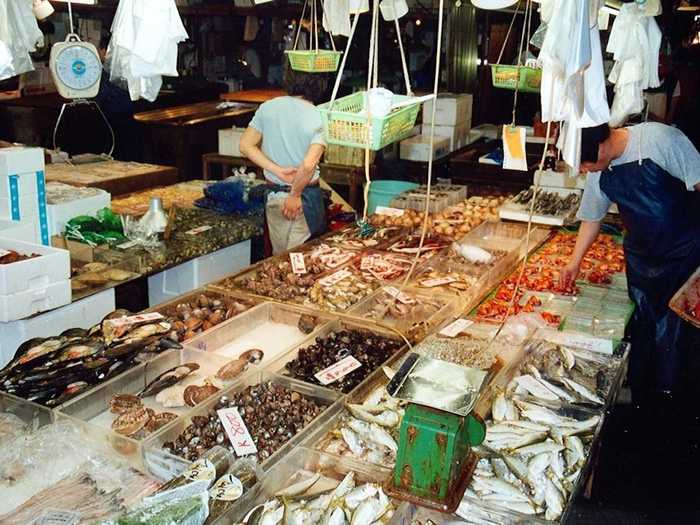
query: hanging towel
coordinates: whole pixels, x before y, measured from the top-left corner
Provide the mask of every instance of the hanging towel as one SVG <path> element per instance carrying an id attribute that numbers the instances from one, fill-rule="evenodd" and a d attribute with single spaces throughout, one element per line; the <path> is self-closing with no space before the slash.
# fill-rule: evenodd
<path id="1" fill-rule="evenodd" d="M 340 35 L 349 37 L 351 32 L 350 15 L 350 4 L 349 0 L 327 0 L 324 2 L 323 23 L 323 28 L 333 35 Z"/>
<path id="2" fill-rule="evenodd" d="M 43 35 L 39 28 L 32 8 L 33 4 L 32 0 L 0 0 L 0 81 L 34 69 L 30 54 L 39 46 L 43 44 Z"/>

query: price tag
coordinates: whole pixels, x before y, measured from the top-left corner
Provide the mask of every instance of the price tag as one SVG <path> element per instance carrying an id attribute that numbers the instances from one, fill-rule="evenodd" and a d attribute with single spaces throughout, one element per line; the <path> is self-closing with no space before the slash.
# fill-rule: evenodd
<path id="1" fill-rule="evenodd" d="M 327 368 L 315 374 L 315 378 L 323 385 L 325 386 L 334 382 L 342 378 L 351 372 L 361 367 L 363 365 L 357 359 L 350 355 L 344 358 Z"/>
<path id="2" fill-rule="evenodd" d="M 303 254 L 298 252 L 290 252 L 289 256 L 292 268 L 293 273 L 298 274 L 306 274 L 307 271 Z"/>
<path id="3" fill-rule="evenodd" d="M 213 228 L 213 226 L 209 225 L 202 225 L 204 226 L 197 227 L 190 230 L 186 232 L 187 235 L 191 235 L 194 236 L 206 231 L 207 231 Z"/>
<path id="4" fill-rule="evenodd" d="M 614 350 L 613 341 L 609 339 L 600 338 L 583 334 L 577 334 L 565 332 L 553 332 L 547 337 L 551 341 L 563 345 L 592 351 L 605 354 L 612 355 Z"/>
<path id="5" fill-rule="evenodd" d="M 244 421 L 236 407 L 218 410 L 217 412 L 226 433 L 232 445 L 237 456 L 241 457 L 253 454 L 257 454 L 258 450 L 246 426 Z"/>
<path id="6" fill-rule="evenodd" d="M 1 249 L 0 250 L 0 257 L 3 257 L 13 252 L 11 252 L 7 250 Z"/>
<path id="7" fill-rule="evenodd" d="M 454 338 L 469 327 L 475 323 L 470 320 L 460 318 L 454 321 L 440 331 L 439 334 L 447 337 Z"/>
<path id="8" fill-rule="evenodd" d="M 214 464 L 208 458 L 201 458 L 194 462 L 182 475 L 189 481 L 193 482 L 198 481 L 213 482 L 216 475 L 216 470 Z"/>
<path id="9" fill-rule="evenodd" d="M 388 294 L 404 304 L 413 304 L 416 302 L 415 299 L 393 287 L 387 287 L 383 290 Z"/>
<path id="10" fill-rule="evenodd" d="M 128 241 L 124 243 L 117 245 L 116 248 L 121 250 L 125 250 L 137 245 L 139 243 L 136 241 L 131 240 L 133 241 Z"/>
<path id="11" fill-rule="evenodd" d="M 393 208 L 391 207 L 377 206 L 375 210 L 376 214 L 389 216 L 398 217 L 403 216 L 405 210 L 401 209 Z"/>
<path id="12" fill-rule="evenodd" d="M 420 282 L 421 286 L 426 287 L 434 287 L 439 286 L 457 281 L 457 279 L 453 277 L 442 277 L 444 278 L 439 278 L 427 279 Z"/>
<path id="13" fill-rule="evenodd" d="M 336 284 L 346 278 L 351 276 L 352 272 L 348 270 L 344 269 L 336 272 L 318 281 L 321 286 L 326 287 L 330 287 Z"/>
<path id="14" fill-rule="evenodd" d="M 33 525 L 74 525 L 80 522 L 80 513 L 73 511 L 49 509 L 40 517 L 33 522 Z"/>
<path id="15" fill-rule="evenodd" d="M 209 491 L 210 496 L 212 499 L 224 501 L 234 501 L 240 498 L 243 493 L 243 487 L 241 481 L 230 473 L 221 477 Z"/>
<path id="16" fill-rule="evenodd" d="M 116 328 L 137 323 L 155 321 L 163 319 L 165 317 L 163 315 L 157 312 L 153 312 L 151 313 L 141 314 L 132 316 L 115 319 L 108 320 L 107 322 Z"/>

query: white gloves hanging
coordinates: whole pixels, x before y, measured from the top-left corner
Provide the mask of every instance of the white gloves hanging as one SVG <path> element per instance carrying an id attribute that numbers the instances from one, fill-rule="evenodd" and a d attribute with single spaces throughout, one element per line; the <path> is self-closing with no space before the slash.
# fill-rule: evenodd
<path id="1" fill-rule="evenodd" d="M 641 112 L 644 106 L 643 91 L 648 88 L 654 88 L 660 85 L 658 74 L 658 58 L 662 34 L 654 18 L 646 14 L 643 5 L 641 9 L 636 3 L 622 5 L 612 27 L 606 50 L 613 54 L 615 62 L 608 79 L 615 85 L 615 95 L 612 107 L 611 126 L 621 126 L 629 115 Z"/>
<path id="2" fill-rule="evenodd" d="M 110 79 L 126 79 L 131 99 L 137 101 L 140 97 L 153 102 L 157 98 L 162 84 L 162 75 L 178 77 L 177 64 L 178 43 L 186 40 L 188 36 L 178 12 L 174 0 L 120 0 L 112 26 L 112 36 L 107 52 L 107 61 L 110 67 Z"/>
<path id="3" fill-rule="evenodd" d="M 29 53 L 34 51 L 38 45 L 43 45 L 43 35 L 38 26 L 33 10 L 33 0 L 0 0 L 0 81 L 35 69 Z"/>
<path id="4" fill-rule="evenodd" d="M 548 26 L 539 57 L 543 70 L 541 86 L 541 105 L 542 121 L 562 121 L 558 145 L 567 164 L 578 172 L 580 161 L 581 129 L 607 123 L 611 117 L 607 100 L 597 17 L 598 0 L 543 0 L 541 6 L 542 19 Z"/>

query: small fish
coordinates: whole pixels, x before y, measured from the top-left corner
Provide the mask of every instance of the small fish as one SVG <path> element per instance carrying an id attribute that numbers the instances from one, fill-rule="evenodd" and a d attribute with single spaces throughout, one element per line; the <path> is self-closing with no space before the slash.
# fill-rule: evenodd
<path id="1" fill-rule="evenodd" d="M 355 432 L 349 428 L 343 426 L 340 431 L 344 441 L 352 453 L 357 456 L 361 456 L 364 452 L 364 448 L 360 440 Z"/>
<path id="2" fill-rule="evenodd" d="M 535 455 L 547 452 L 558 452 L 564 449 L 563 446 L 553 441 L 548 441 L 550 440 L 518 448 L 514 452 L 524 456 Z"/>
<path id="3" fill-rule="evenodd" d="M 562 378 L 562 381 L 573 391 L 583 398 L 599 405 L 604 405 L 605 403 L 601 398 L 594 393 L 589 390 L 585 387 L 568 378 Z"/>
<path id="4" fill-rule="evenodd" d="M 363 405 L 351 404 L 347 404 L 346 406 L 353 416 L 364 421 L 371 423 L 375 423 L 379 425 L 392 428 L 398 426 L 400 419 L 397 413 L 391 410 L 386 410 L 377 415 L 375 415 L 365 409 Z"/>
<path id="5" fill-rule="evenodd" d="M 564 390 L 549 382 L 543 378 L 539 378 L 539 382 L 543 385 L 554 394 L 560 398 L 568 402 L 574 403 L 577 399 Z"/>
<path id="6" fill-rule="evenodd" d="M 557 401 L 559 398 L 548 389 L 535 378 L 528 374 L 517 377 L 516 380 L 519 385 L 523 387 L 530 394 L 537 398 L 549 401 Z"/>
<path id="7" fill-rule="evenodd" d="M 553 521 L 560 517 L 563 511 L 564 503 L 564 497 L 549 478 L 545 478 L 545 497 L 546 507 L 545 518 L 550 521 Z"/>
<path id="8" fill-rule="evenodd" d="M 558 346 L 557 348 L 562 358 L 562 360 L 567 369 L 570 370 L 575 366 L 576 359 L 573 353 L 567 348 L 563 346 Z"/>
<path id="9" fill-rule="evenodd" d="M 565 474 L 565 467 L 562 456 L 560 451 L 553 451 L 550 455 L 550 468 L 556 477 L 560 479 L 564 478 Z"/>
<path id="10" fill-rule="evenodd" d="M 376 495 L 378 492 L 378 488 L 375 484 L 368 483 L 355 488 L 345 496 L 345 507 L 351 511 L 356 509 L 361 502 Z"/>
<path id="11" fill-rule="evenodd" d="M 500 391 L 496 396 L 493 403 L 492 410 L 492 414 L 493 420 L 498 422 L 503 421 L 506 417 L 507 404 L 504 393 Z"/>
<path id="12" fill-rule="evenodd" d="M 311 476 L 285 488 L 281 490 L 274 494 L 277 497 L 285 497 L 294 496 L 302 494 L 308 490 L 319 480 L 321 476 L 319 473 L 316 473 Z"/>
<path id="13" fill-rule="evenodd" d="M 374 389 L 363 402 L 364 407 L 379 405 L 384 397 L 387 395 L 386 390 L 384 386 L 381 386 Z"/>
<path id="14" fill-rule="evenodd" d="M 582 463 L 585 458 L 585 455 L 583 443 L 579 437 L 573 435 L 564 437 L 564 443 L 566 447 L 565 455 L 567 463 L 568 469 L 575 469 Z"/>
<path id="15" fill-rule="evenodd" d="M 532 458 L 528 464 L 528 471 L 529 477 L 536 478 L 542 474 L 546 469 L 549 465 L 550 459 L 550 455 L 545 452 L 536 455 Z"/>

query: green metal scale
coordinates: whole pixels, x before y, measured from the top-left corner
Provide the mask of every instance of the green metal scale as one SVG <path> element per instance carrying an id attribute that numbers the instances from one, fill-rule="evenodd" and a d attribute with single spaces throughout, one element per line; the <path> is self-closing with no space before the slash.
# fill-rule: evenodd
<path id="1" fill-rule="evenodd" d="M 471 479 L 477 460 L 471 448 L 483 442 L 487 431 L 482 420 L 473 414 L 464 412 L 465 407 L 458 413 L 425 405 L 432 404 L 434 400 L 429 403 L 414 399 L 407 406 L 401 425 L 397 458 L 393 474 L 387 483 L 386 490 L 391 496 L 444 512 L 452 513 L 456 510 Z M 406 379 L 419 361 L 426 359 L 416 354 L 410 354 L 388 386 L 389 393 L 404 400 Z M 471 412 L 473 402 L 467 408 Z"/>

